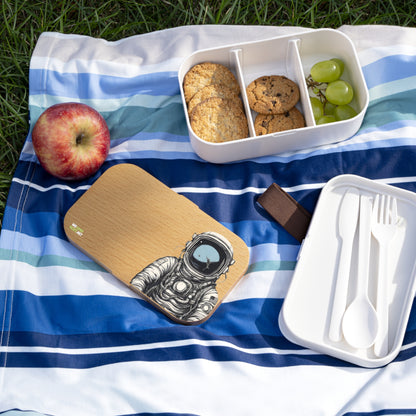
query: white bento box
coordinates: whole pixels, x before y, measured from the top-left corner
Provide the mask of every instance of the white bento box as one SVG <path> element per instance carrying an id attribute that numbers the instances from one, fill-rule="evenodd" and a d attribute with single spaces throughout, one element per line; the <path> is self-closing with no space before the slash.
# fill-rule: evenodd
<path id="1" fill-rule="evenodd" d="M 279 315 L 279 326 L 284 336 L 295 343 L 319 352 L 365 367 L 373 368 L 385 365 L 392 361 L 400 352 L 416 289 L 415 278 L 416 257 L 414 248 L 416 241 L 416 193 L 353 175 L 340 175 L 329 181 L 322 190 L 309 227 L 301 248 L 292 280 Z M 343 211 L 341 207 L 348 192 L 357 191 L 360 199 L 367 198 L 373 207 L 378 194 L 397 200 L 396 219 L 394 223 L 394 235 L 389 237 L 387 254 L 383 255 L 379 243 L 374 234 L 372 211 L 366 211 L 360 206 L 351 247 L 351 255 L 345 288 L 340 292 L 341 266 L 341 256 L 347 242 L 341 238 L 340 222 L 354 221 L 354 208 Z M 378 326 L 377 335 L 382 335 L 383 328 L 387 328 L 386 347 L 383 353 L 372 340 L 367 346 L 357 346 L 354 339 L 353 346 L 347 342 L 344 330 L 346 312 L 355 298 L 359 280 L 363 276 L 362 272 L 363 258 L 367 263 L 368 289 L 367 293 L 370 301 L 376 310 Z M 355 318 L 352 330 L 359 334 L 360 324 L 368 325 L 367 315 L 364 313 Z M 330 331 L 334 324 L 338 333 L 338 338 L 331 335 Z M 368 240 L 367 251 L 361 243 Z M 379 274 L 382 269 L 386 272 L 384 276 Z M 381 313 L 384 307 L 387 317 Z M 369 239 L 362 241 L 361 236 Z"/>
<path id="2" fill-rule="evenodd" d="M 331 29 L 318 29 L 291 35 L 276 37 L 266 40 L 242 43 L 197 51 L 185 59 L 179 69 L 178 76 L 191 144 L 195 151 L 202 159 L 215 163 L 223 163 L 302 149 L 339 142 L 354 135 L 361 125 L 369 100 L 368 91 L 353 43 L 348 37 L 339 31 Z M 190 68 L 199 63 L 208 61 L 223 64 L 234 73 L 240 85 L 242 99 L 247 117 L 250 137 L 234 141 L 219 143 L 207 142 L 196 136 L 191 127 L 183 90 L 183 79 Z M 300 100 L 296 107 L 304 114 L 306 127 L 255 137 L 254 126 L 255 113 L 250 109 L 247 101 L 246 88 L 254 79 L 265 75 L 284 75 L 298 84 L 300 91 Z M 345 70 L 341 78 L 351 83 L 354 89 L 354 98 L 351 104 L 358 114 L 350 119 L 322 125 L 316 125 L 313 115 L 305 79 L 314 63 L 330 58 L 341 58 L 345 63 Z"/>

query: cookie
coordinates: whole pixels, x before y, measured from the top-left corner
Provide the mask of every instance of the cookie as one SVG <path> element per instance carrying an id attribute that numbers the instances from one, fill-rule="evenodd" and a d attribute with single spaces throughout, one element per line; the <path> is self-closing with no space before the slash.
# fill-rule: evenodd
<path id="1" fill-rule="evenodd" d="M 263 76 L 253 81 L 247 86 L 246 90 L 249 104 L 251 109 L 261 114 L 282 114 L 294 107 L 299 100 L 299 89 L 296 83 L 284 76 L 278 75 L 272 75 L 270 76 Z"/>
<path id="2" fill-rule="evenodd" d="M 185 100 L 188 103 L 197 92 L 206 86 L 212 84 L 219 84 L 227 86 L 237 94 L 239 94 L 240 90 L 237 80 L 233 74 L 228 68 L 221 64 L 208 62 L 203 62 L 205 63 L 198 64 L 192 67 L 185 76 L 183 81 L 183 85 Z"/>
<path id="3" fill-rule="evenodd" d="M 194 107 L 201 102 L 209 98 L 216 97 L 229 99 L 234 101 L 238 104 L 243 108 L 242 102 L 238 95 L 230 88 L 224 85 L 220 84 L 212 84 L 205 87 L 198 91 L 188 103 L 188 112 L 191 113 Z"/>
<path id="4" fill-rule="evenodd" d="M 231 100 L 217 97 L 213 97 L 207 99 L 195 106 L 190 115 L 190 121 L 191 127 L 195 134 L 202 139 L 210 142 L 214 142 L 218 143 L 236 140 L 248 137 L 248 126 L 245 114 L 240 105 L 237 104 Z"/>
<path id="5" fill-rule="evenodd" d="M 257 136 L 293 129 L 300 128 L 305 126 L 305 121 L 303 116 L 299 110 L 295 107 L 282 114 L 268 114 L 270 115 L 258 114 L 254 122 L 255 132 Z"/>

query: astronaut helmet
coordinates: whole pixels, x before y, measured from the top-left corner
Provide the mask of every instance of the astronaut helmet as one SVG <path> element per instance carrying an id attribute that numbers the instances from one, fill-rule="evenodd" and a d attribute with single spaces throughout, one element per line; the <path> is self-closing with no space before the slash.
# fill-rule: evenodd
<path id="1" fill-rule="evenodd" d="M 214 232 L 205 232 L 198 234 L 194 234 L 191 241 L 187 243 L 183 253 L 183 261 L 186 268 L 196 277 L 203 279 L 217 279 L 223 274 L 227 273 L 229 267 L 234 263 L 233 256 L 233 250 L 229 241 L 223 236 Z"/>

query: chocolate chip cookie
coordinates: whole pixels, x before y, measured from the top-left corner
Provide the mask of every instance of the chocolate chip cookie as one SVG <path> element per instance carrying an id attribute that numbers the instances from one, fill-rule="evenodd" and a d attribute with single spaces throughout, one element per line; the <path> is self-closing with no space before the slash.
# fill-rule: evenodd
<path id="1" fill-rule="evenodd" d="M 257 114 L 254 124 L 255 130 L 257 136 L 293 129 L 300 128 L 305 126 L 305 121 L 303 116 L 301 112 L 295 107 L 286 112 L 282 114 L 271 114 L 267 115 L 263 114 Z"/>
<path id="2" fill-rule="evenodd" d="M 272 75 L 268 76 L 262 76 L 253 81 L 247 86 L 246 90 L 249 104 L 251 109 L 261 114 L 282 114 L 294 107 L 299 100 L 300 95 L 298 86 L 295 82 L 284 76 L 280 75 Z"/>

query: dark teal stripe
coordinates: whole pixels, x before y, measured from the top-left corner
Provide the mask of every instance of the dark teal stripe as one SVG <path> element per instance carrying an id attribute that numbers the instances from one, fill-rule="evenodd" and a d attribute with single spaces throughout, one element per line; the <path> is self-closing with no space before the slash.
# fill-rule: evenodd
<path id="1" fill-rule="evenodd" d="M 62 266 L 77 269 L 99 271 L 103 271 L 104 269 L 92 260 L 90 261 L 80 260 L 54 255 L 48 255 L 38 256 L 23 251 L 4 249 L 0 249 L 0 260 L 5 260 L 9 261 L 12 260 L 26 263 L 32 266 L 37 267 Z"/>
<path id="2" fill-rule="evenodd" d="M 143 132 L 148 133 L 167 132 L 172 135 L 187 136 L 188 132 L 183 105 L 177 101 L 174 97 L 166 100 L 172 102 L 160 108 L 152 108 L 136 106 L 127 106 L 111 112 L 101 112 L 107 123 L 110 130 L 111 139 L 116 140 L 122 138 L 131 137 Z M 32 106 L 30 108 L 30 115 L 32 120 L 37 120 L 40 115 L 44 110 L 44 108 Z"/>
<path id="3" fill-rule="evenodd" d="M 371 128 L 379 128 L 393 122 L 416 120 L 416 114 L 414 110 L 416 107 L 416 89 L 402 92 L 377 99 L 371 101 L 364 118 L 361 128 L 361 130 Z"/>
<path id="4" fill-rule="evenodd" d="M 295 268 L 297 262 L 295 261 L 262 261 L 250 265 L 247 271 L 247 273 L 253 272 L 266 271 L 274 271 L 278 270 L 285 271 L 293 271 Z"/>

